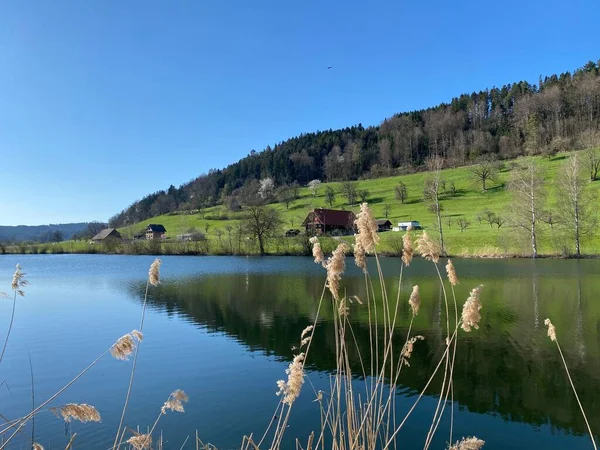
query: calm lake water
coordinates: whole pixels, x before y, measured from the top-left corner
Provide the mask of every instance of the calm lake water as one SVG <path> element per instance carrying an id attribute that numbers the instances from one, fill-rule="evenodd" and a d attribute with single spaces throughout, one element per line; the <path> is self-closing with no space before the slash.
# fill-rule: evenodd
<path id="1" fill-rule="evenodd" d="M 244 434 L 263 432 L 278 402 L 276 380 L 283 378 L 302 329 L 313 321 L 324 281 L 324 271 L 309 258 L 175 257 L 163 257 L 161 286 L 151 289 L 135 384 L 126 423 L 144 429 L 153 423 L 165 399 L 173 389 L 183 389 L 191 397 L 184 414 L 169 413 L 159 423 L 169 449 L 179 449 L 188 435 L 191 450 L 195 429 L 203 440 L 226 450 L 239 445 Z M 600 431 L 600 261 L 459 260 L 455 262 L 461 283 L 456 291 L 462 305 L 472 287 L 484 283 L 481 329 L 459 335 L 455 378 L 455 437 L 474 435 L 486 440 L 486 449 L 529 448 L 562 449 L 592 448 L 554 344 L 547 339 L 543 319 L 553 318 L 568 364 L 594 431 Z M 28 413 L 32 406 L 29 354 L 33 365 L 36 405 L 48 398 L 122 335 L 138 327 L 147 274 L 152 257 L 87 255 L 0 256 L 0 291 L 8 291 L 16 262 L 21 263 L 29 281 L 25 298 L 18 298 L 15 323 L 0 373 L 7 386 L 0 387 L 0 414 L 10 419 Z M 112 446 L 130 373 L 131 361 L 118 361 L 108 356 L 61 396 L 52 406 L 73 402 L 94 404 L 102 415 L 102 423 L 72 423 L 68 428 L 48 411 L 37 416 L 34 437 L 48 449 L 64 449 L 71 433 L 78 433 L 75 448 L 104 450 Z M 419 259 L 405 271 L 402 296 L 407 300 L 412 284 L 420 284 L 423 304 L 412 331 L 427 338 L 418 343 L 409 367 L 402 371 L 399 404 L 407 410 L 425 384 L 444 350 L 443 302 L 433 266 Z M 310 380 L 316 389 L 327 389 L 335 355 L 331 311 L 323 312 L 307 362 Z M 404 449 L 422 448 L 441 385 L 436 383 L 399 434 Z M 296 435 L 304 441 L 311 430 L 319 428 L 319 411 L 311 385 L 306 383 L 294 411 L 287 434 L 291 446 Z M 350 315 L 361 348 L 368 349 L 368 324 L 363 306 L 353 304 Z M 347 293 L 364 297 L 363 275 L 352 266 L 343 280 Z M 400 265 L 395 258 L 381 260 L 391 294 L 395 295 Z M 449 415 L 442 421 L 432 448 L 444 449 L 449 433 Z M 4 339 L 12 303 L 4 299 L 0 304 L 0 337 Z M 11 448 L 30 448 L 31 423 Z M 397 332 L 405 336 L 409 313 L 404 300 Z"/>

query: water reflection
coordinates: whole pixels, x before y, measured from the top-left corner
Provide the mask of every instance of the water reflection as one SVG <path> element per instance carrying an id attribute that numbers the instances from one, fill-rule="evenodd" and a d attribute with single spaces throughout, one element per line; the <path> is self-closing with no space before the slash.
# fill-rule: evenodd
<path id="1" fill-rule="evenodd" d="M 455 397 L 462 407 L 475 412 L 498 415 L 504 419 L 538 425 L 546 424 L 576 434 L 585 433 L 585 425 L 571 391 L 555 348 L 547 339 L 541 321 L 549 315 L 555 324 L 580 396 L 587 411 L 599 411 L 600 374 L 598 329 L 600 314 L 598 302 L 585 300 L 598 298 L 599 284 L 591 273 L 584 273 L 576 268 L 558 276 L 546 270 L 537 270 L 529 276 L 511 277 L 488 272 L 477 278 L 462 278 L 457 293 L 461 306 L 471 287 L 481 283 L 485 284 L 481 330 L 470 334 L 460 333 L 455 374 Z M 239 274 L 195 276 L 164 282 L 149 300 L 151 307 L 181 316 L 210 330 L 225 332 L 254 351 L 289 360 L 302 329 L 315 318 L 324 278 L 301 274 L 241 273 Z M 418 272 L 403 288 L 403 298 L 407 299 L 411 282 L 419 282 L 423 298 L 423 306 L 414 326 L 414 332 L 425 336 L 426 340 L 419 343 L 411 359 L 411 368 L 402 374 L 403 389 L 409 393 L 421 390 L 444 350 L 445 322 L 442 291 L 432 278 Z M 308 362 L 312 368 L 321 371 L 332 371 L 335 367 L 334 329 L 331 319 L 333 312 L 325 302 L 316 331 L 316 344 L 311 350 Z M 352 322 L 361 355 L 368 355 L 369 347 L 368 315 L 365 306 L 351 305 Z M 348 294 L 366 298 L 364 282 L 360 276 L 349 276 L 344 281 Z M 403 302 L 397 332 L 398 346 L 408 327 L 408 306 Z M 132 292 L 141 301 L 144 285 L 140 283 L 131 286 Z M 391 298 L 395 298 L 397 279 L 386 281 Z M 600 430 L 600 416 L 591 414 L 592 429 Z M 358 356 L 354 355 L 355 374 L 359 372 Z M 436 383 L 428 394 L 440 394 L 435 389 Z"/>

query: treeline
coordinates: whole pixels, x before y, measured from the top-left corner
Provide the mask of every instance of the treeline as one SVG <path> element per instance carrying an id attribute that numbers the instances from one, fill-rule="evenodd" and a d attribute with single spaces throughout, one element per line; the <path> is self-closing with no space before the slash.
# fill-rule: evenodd
<path id="1" fill-rule="evenodd" d="M 68 223 L 66 224 L 55 224 L 31 226 L 22 225 L 14 226 L 0 226 L 0 242 L 20 242 L 24 241 L 47 242 L 55 242 L 70 238 L 79 233 L 87 227 L 88 223 Z"/>
<path id="2" fill-rule="evenodd" d="M 260 187 L 259 180 L 270 179 L 279 187 L 305 185 L 312 180 L 336 181 L 386 176 L 420 170 L 428 158 L 435 155 L 444 158 L 447 167 L 465 166 L 483 157 L 507 159 L 522 155 L 546 154 L 551 155 L 562 150 L 594 147 L 600 145 L 600 61 L 588 63 L 576 71 L 540 78 L 537 85 L 523 81 L 470 94 L 465 94 L 432 108 L 395 115 L 378 126 L 365 128 L 361 124 L 343 129 L 304 134 L 258 152 L 252 150 L 248 156 L 222 170 L 212 170 L 178 188 L 174 187 L 144 197 L 110 219 L 111 226 L 125 226 L 159 215 L 182 209 L 193 210 L 226 203 L 234 211 L 249 198 L 254 198 Z"/>

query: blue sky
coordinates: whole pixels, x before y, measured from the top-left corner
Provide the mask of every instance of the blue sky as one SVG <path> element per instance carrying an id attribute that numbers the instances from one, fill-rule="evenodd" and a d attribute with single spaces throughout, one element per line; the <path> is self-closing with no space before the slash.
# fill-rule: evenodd
<path id="1" fill-rule="evenodd" d="M 216 1 L 0 0 L 0 224 L 6 225 L 105 220 L 140 197 L 173 184 L 177 186 L 212 168 L 220 168 L 248 154 L 300 133 L 357 124 L 374 125 L 394 113 L 435 105 L 456 95 L 524 79 L 537 83 L 538 76 L 571 70 L 600 57 L 600 39 L 597 26 L 600 9 L 598 0 L 551 1 L 362 1 Z"/>

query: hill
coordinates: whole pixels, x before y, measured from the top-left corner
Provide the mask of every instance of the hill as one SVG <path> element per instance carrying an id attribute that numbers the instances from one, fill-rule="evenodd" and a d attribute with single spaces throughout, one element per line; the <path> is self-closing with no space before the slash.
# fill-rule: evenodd
<path id="1" fill-rule="evenodd" d="M 506 186 L 514 162 L 501 163 L 495 181 L 488 183 L 486 192 L 482 192 L 480 180 L 473 173 L 474 165 L 443 170 L 442 175 L 446 188 L 441 201 L 443 209 L 443 225 L 447 250 L 452 255 L 485 256 L 526 255 L 530 253 L 530 248 L 510 222 L 512 195 Z M 356 186 L 359 191 L 368 191 L 366 198 L 377 218 L 384 218 L 387 208 L 389 220 L 393 222 L 417 220 L 435 235 L 435 214 L 431 212 L 423 198 L 423 187 L 428 173 L 422 172 L 408 175 L 357 181 Z M 158 216 L 118 230 L 123 234 L 131 236 L 138 233 L 149 223 L 159 223 L 165 225 L 169 237 L 174 241 L 177 235 L 194 229 L 207 235 L 210 253 L 224 253 L 237 252 L 238 230 L 243 219 L 244 211 L 232 212 L 223 204 L 197 212 L 181 211 Z M 322 183 L 315 197 L 306 186 L 299 189 L 298 198 L 292 201 L 288 207 L 282 202 L 272 204 L 280 213 L 283 220 L 279 238 L 271 241 L 268 251 L 275 253 L 296 253 L 302 251 L 300 243 L 293 239 L 281 237 L 286 228 L 299 228 L 309 210 L 318 207 L 358 210 L 357 204 L 349 205 L 342 191 L 342 182 Z M 561 167 L 570 158 L 571 153 L 561 153 L 553 157 L 532 157 L 537 163 L 545 184 L 544 189 L 548 195 L 544 211 L 551 213 L 556 212 L 560 192 L 557 183 Z M 571 243 L 564 240 L 560 226 L 555 223 L 542 223 L 540 227 L 540 254 L 560 256 Z M 388 232 L 382 234 L 381 251 L 395 253 L 402 233 Z M 583 244 L 583 254 L 600 254 L 600 235 L 593 234 Z M 585 187 L 594 198 L 600 198 L 600 181 L 590 182 L 586 180 Z M 403 204 L 396 198 L 395 189 L 401 182 L 406 186 L 407 198 Z M 486 213 L 493 213 L 500 218 L 501 226 L 486 221 Z M 332 188 L 335 193 L 335 198 L 330 206 L 325 195 L 327 188 Z M 332 239 L 325 244 L 329 250 L 336 244 Z M 458 224 L 463 220 L 469 223 L 462 231 Z M 251 253 L 257 250 L 244 249 Z"/>
<path id="2" fill-rule="evenodd" d="M 0 242 L 44 241 L 51 241 L 56 240 L 58 241 L 70 239 L 75 235 L 86 229 L 88 222 L 82 223 L 52 224 L 47 225 L 27 226 L 23 225 L 15 226 L 0 226 Z M 60 237 L 60 239 L 53 239 L 56 237 Z"/>
<path id="3" fill-rule="evenodd" d="M 213 170 L 178 188 L 173 186 L 149 195 L 131 205 L 110 219 L 111 226 L 126 226 L 170 212 L 210 207 L 221 204 L 243 204 L 249 192 L 256 191 L 260 179 L 272 178 L 276 186 L 303 185 L 314 179 L 330 182 L 385 177 L 419 171 L 429 155 L 442 155 L 450 167 L 459 167 L 471 164 L 479 158 L 489 156 L 499 159 L 508 159 L 523 155 L 554 154 L 560 151 L 595 146 L 600 142 L 600 101 L 599 64 L 590 62 L 575 71 L 540 78 L 537 85 L 522 81 L 458 96 L 450 101 L 428 109 L 398 114 L 383 121 L 380 125 L 365 128 L 361 124 L 343 129 L 303 134 L 257 152 L 252 150 L 248 156 L 224 169 Z"/>

